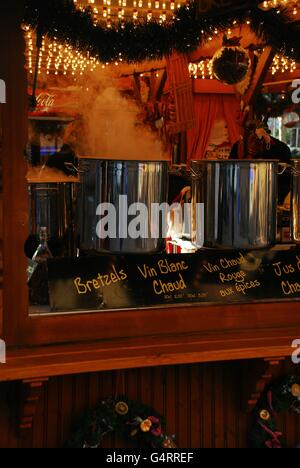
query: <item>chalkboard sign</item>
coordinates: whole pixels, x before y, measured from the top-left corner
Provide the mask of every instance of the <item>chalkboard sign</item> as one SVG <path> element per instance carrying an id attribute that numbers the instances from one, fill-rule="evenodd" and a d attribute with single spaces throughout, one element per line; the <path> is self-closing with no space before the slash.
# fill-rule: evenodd
<path id="1" fill-rule="evenodd" d="M 48 268 L 51 311 L 98 310 L 128 309 L 188 303 L 204 303 L 208 304 L 229 303 L 243 303 L 274 300 L 300 300 L 300 249 L 282 250 L 275 250 L 249 252 L 204 250 L 194 254 L 166 255 L 102 255 L 90 257 L 48 260 Z"/>

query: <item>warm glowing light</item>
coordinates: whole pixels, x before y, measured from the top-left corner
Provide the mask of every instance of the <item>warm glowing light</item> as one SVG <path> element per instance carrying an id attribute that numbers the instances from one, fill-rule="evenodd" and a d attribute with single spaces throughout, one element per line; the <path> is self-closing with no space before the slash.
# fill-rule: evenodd
<path id="1" fill-rule="evenodd" d="M 27 50 L 27 67 L 31 75 L 36 67 L 36 59 L 37 63 L 38 74 L 46 73 L 48 75 L 52 74 L 57 75 L 61 74 L 66 75 L 70 72 L 73 76 L 78 75 L 83 75 L 86 70 L 93 71 L 100 65 L 99 61 L 94 57 L 90 56 L 88 53 L 84 55 L 79 51 L 74 49 L 69 45 L 64 45 L 60 44 L 55 40 L 52 41 L 46 37 L 42 37 L 42 46 L 37 56 L 36 50 L 33 44 L 36 44 L 36 39 L 34 34 L 30 31 L 25 35 Z"/>
<path id="2" fill-rule="evenodd" d="M 201 60 L 197 63 L 189 63 L 189 69 L 190 77 L 194 79 L 212 79 L 214 78 L 212 68 L 212 60 L 210 59 L 205 59 Z"/>
<path id="3" fill-rule="evenodd" d="M 284 8 L 294 15 L 297 15 L 298 13 L 299 4 L 299 0 L 266 0 L 262 2 L 261 7 L 262 9 L 267 10 L 278 8 L 279 8 L 278 13 L 280 13 L 280 8 Z"/>
<path id="4" fill-rule="evenodd" d="M 275 75 L 277 73 L 283 73 L 288 72 L 292 73 L 296 70 L 297 66 L 296 62 L 292 59 L 284 56 L 276 55 L 274 58 L 272 65 L 271 70 L 272 75 Z"/>
<path id="5" fill-rule="evenodd" d="M 167 1 L 165 0 L 95 0 L 92 2 L 89 0 L 76 0 L 76 7 L 83 12 L 87 6 L 92 7 L 94 24 L 96 25 L 99 23 L 111 27 L 113 23 L 120 22 L 122 28 L 124 26 L 126 21 L 131 19 L 135 20 L 140 19 L 157 19 L 160 23 L 174 17 L 174 10 L 187 2 L 189 0 L 183 0 L 176 2 L 172 0 Z M 142 10 L 137 16 L 136 12 L 137 8 Z M 120 14 L 123 9 L 124 13 Z"/>

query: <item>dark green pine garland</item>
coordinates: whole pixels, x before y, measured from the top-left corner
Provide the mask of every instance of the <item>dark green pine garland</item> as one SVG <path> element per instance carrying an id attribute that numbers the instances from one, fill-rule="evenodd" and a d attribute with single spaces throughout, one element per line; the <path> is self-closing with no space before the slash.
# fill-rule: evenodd
<path id="1" fill-rule="evenodd" d="M 98 58 L 102 63 L 111 62 L 121 59 L 129 63 L 147 60 L 159 59 L 169 55 L 174 51 L 185 53 L 194 50 L 200 45 L 206 42 L 216 29 L 221 32 L 225 32 L 236 21 L 237 25 L 250 21 L 250 27 L 257 36 L 268 45 L 273 46 L 277 53 L 284 53 L 296 59 L 300 59 L 299 23 L 292 23 L 283 9 L 279 15 L 275 9 L 268 11 L 263 11 L 258 8 L 256 0 L 250 9 L 245 7 L 226 12 L 222 11 L 222 16 L 210 16 L 197 17 L 197 8 L 195 0 L 177 10 L 173 19 L 161 24 L 154 20 L 149 22 L 144 20 L 137 23 L 129 21 L 123 25 L 117 24 L 109 28 L 94 24 L 91 9 L 81 11 L 76 8 L 72 0 L 26 0 L 26 5 L 24 22 L 29 25 L 41 34 L 47 34 L 51 38 L 56 38 L 60 42 L 69 44 L 83 52 Z"/>

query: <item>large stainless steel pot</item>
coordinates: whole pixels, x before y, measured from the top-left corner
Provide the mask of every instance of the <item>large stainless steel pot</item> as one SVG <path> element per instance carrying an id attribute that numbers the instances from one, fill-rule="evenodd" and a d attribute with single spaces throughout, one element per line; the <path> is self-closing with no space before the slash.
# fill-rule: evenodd
<path id="1" fill-rule="evenodd" d="M 292 163 L 292 180 L 291 203 L 291 215 L 292 225 L 291 229 L 292 235 L 292 240 L 296 243 L 300 243 L 300 159 L 293 159 L 291 165 Z"/>
<path id="2" fill-rule="evenodd" d="M 125 209 L 120 204 L 120 196 L 127 196 L 127 204 L 142 203 L 146 205 L 148 210 L 148 216 L 144 223 L 147 231 L 151 233 L 152 212 L 150 207 L 154 203 L 167 203 L 168 185 L 168 164 L 164 161 L 127 161 L 105 160 L 90 158 L 81 159 L 81 186 L 79 198 L 79 215 L 80 251 L 85 252 L 94 251 L 98 252 L 107 251 L 118 253 L 150 253 L 164 249 L 164 241 L 162 236 L 144 238 L 139 237 L 135 239 L 125 235 L 120 236 L 120 229 L 124 231 L 124 224 L 130 223 L 132 217 L 128 216 Z M 97 226 L 101 218 L 98 209 L 99 204 L 109 203 L 114 206 L 116 211 L 116 237 L 100 238 L 97 232 Z"/>
<path id="3" fill-rule="evenodd" d="M 76 206 L 78 187 L 78 183 L 68 183 L 55 182 L 51 183 L 29 183 L 31 223 L 31 234 L 38 238 L 40 227 L 47 227 L 49 246 L 54 256 L 76 256 L 77 247 L 76 230 Z"/>
<path id="4" fill-rule="evenodd" d="M 276 218 L 278 183 L 278 161 L 272 160 L 205 160 L 192 162 L 193 186 L 193 201 L 195 213 L 195 203 L 204 203 L 204 247 L 224 249 L 250 249 L 265 248 L 274 244 L 276 240 Z M 197 238 L 197 231 L 203 227 L 194 225 L 194 242 Z"/>

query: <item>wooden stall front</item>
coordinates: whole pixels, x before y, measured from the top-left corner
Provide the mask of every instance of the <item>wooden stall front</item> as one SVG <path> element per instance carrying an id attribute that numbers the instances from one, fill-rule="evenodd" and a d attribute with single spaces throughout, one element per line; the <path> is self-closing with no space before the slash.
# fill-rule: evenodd
<path id="1" fill-rule="evenodd" d="M 26 177 L 28 166 L 24 153 L 28 137 L 28 69 L 24 31 L 20 28 L 25 8 L 21 0 L 1 5 L 0 28 L 0 78 L 6 83 L 6 102 L 0 105 L 1 219 L 1 289 L 0 336 L 6 343 L 6 364 L 0 364 L 0 447 L 60 447 L 65 444 L 81 414 L 109 396 L 119 394 L 143 402 L 165 416 L 168 434 L 176 434 L 176 446 L 183 448 L 238 448 L 247 446 L 247 433 L 251 415 L 265 388 L 273 379 L 293 373 L 299 376 L 299 366 L 292 363 L 293 342 L 300 338 L 300 293 L 300 283 L 294 282 L 293 294 L 279 295 L 280 280 L 267 278 L 260 288 L 259 299 L 239 302 L 220 301 L 203 303 L 188 301 L 112 310 L 61 313 L 29 314 L 28 294 L 26 273 L 27 261 L 24 252 L 24 242 L 29 233 L 28 192 Z M 273 75 L 271 70 L 275 52 L 267 47 L 260 56 L 253 80 L 244 97 L 244 105 L 252 104 L 253 96 L 263 92 L 287 93 L 291 82 L 300 77 L 300 69 Z M 167 79 L 164 70 L 171 65 L 162 60 L 150 64 L 144 62 L 134 67 L 120 64 L 119 85 L 129 79 L 136 84 L 135 92 L 141 97 L 136 75 L 150 69 L 157 96 L 162 95 Z M 237 89 L 202 76 L 190 81 L 193 99 L 208 95 L 237 97 Z M 280 417 L 278 425 L 284 429 L 288 446 L 296 446 L 300 437 L 300 429 L 296 414 Z M 205 57 L 212 57 L 214 51 L 222 46 L 221 34 L 188 56 L 187 63 L 197 63 Z M 188 128 L 174 131 L 181 142 L 178 164 L 182 167 L 188 162 Z M 128 447 L 128 443 L 114 435 L 105 439 L 103 446 L 109 448 Z M 282 245 L 278 249 L 282 264 L 288 266 L 285 254 L 289 249 Z M 300 270 L 300 250 L 294 246 L 293 262 L 297 260 Z M 243 31 L 244 45 L 252 43 L 251 33 Z M 164 81 L 154 79 L 152 70 L 158 70 Z M 299 272 L 292 277 L 299 280 Z"/>

